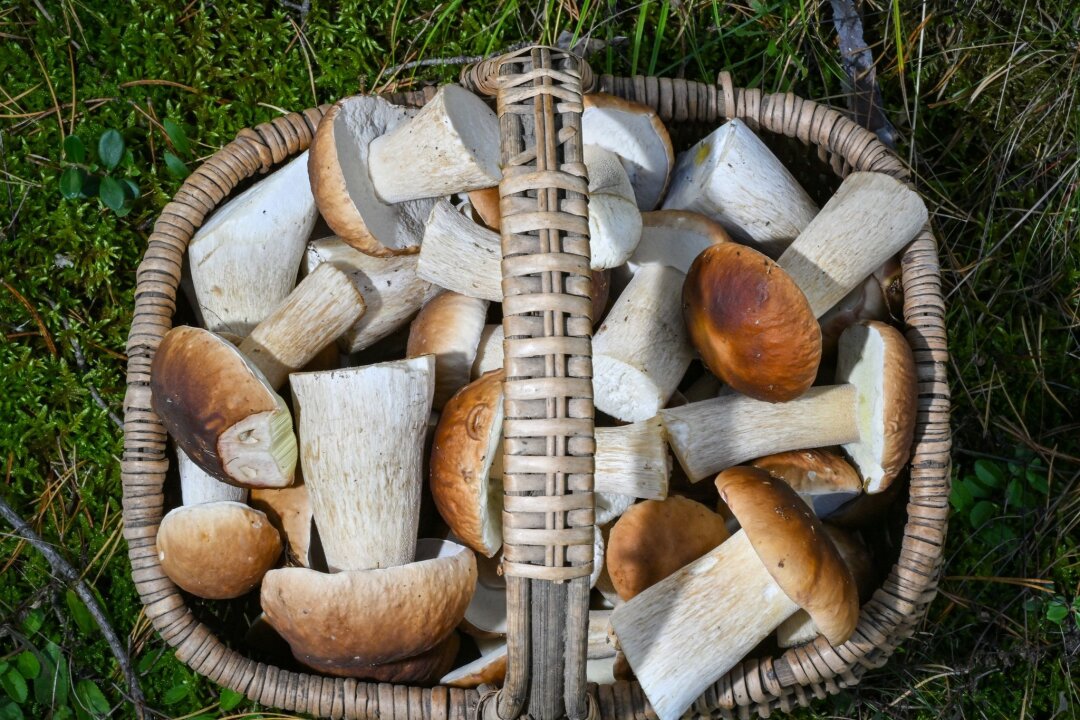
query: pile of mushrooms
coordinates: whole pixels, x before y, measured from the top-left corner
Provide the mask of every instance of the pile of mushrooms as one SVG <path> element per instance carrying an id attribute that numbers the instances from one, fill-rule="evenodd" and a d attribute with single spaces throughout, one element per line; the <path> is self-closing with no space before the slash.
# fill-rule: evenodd
<path id="1" fill-rule="evenodd" d="M 181 502 L 164 517 L 157 536 L 162 569 L 184 591 L 210 599 L 257 599 L 262 612 L 250 636 L 279 638 L 298 664 L 327 674 L 415 684 L 500 685 L 507 669 L 506 589 L 502 574 L 503 351 L 498 121 L 488 104 L 457 85 L 446 85 L 418 112 L 375 97 L 346 97 L 324 115 L 310 149 L 213 212 L 190 244 L 184 278 L 195 325 L 174 327 L 159 345 L 152 367 L 153 404 L 175 444 Z M 661 720 L 677 720 L 708 686 L 758 647 L 847 640 L 885 560 L 851 525 L 872 523 L 898 492 L 914 436 L 916 377 L 911 350 L 894 323 L 901 307 L 896 256 L 926 224 L 927 210 L 915 192 L 885 174 L 852 172 L 821 209 L 747 125 L 732 120 L 676 157 L 667 129 L 653 110 L 610 95 L 586 95 L 581 128 L 590 199 L 595 431 L 595 554 L 587 674 L 594 683 L 637 678 Z"/>

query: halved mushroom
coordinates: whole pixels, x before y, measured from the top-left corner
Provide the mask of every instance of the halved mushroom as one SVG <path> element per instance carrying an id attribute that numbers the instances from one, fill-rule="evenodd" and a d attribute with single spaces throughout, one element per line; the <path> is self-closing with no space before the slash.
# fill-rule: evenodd
<path id="1" fill-rule="evenodd" d="M 677 210 L 661 210 L 641 214 L 642 225 L 641 240 L 627 264 L 635 273 L 642 265 L 659 264 L 674 268 L 684 274 L 688 272 L 694 260 L 701 252 L 715 244 L 730 241 L 730 237 L 721 225 L 701 213 Z"/>
<path id="2" fill-rule="evenodd" d="M 417 269 L 419 277 L 436 285 L 466 296 L 498 302 L 502 302 L 501 241 L 499 234 L 473 221 L 444 199 L 435 203 L 426 222 Z"/>
<path id="3" fill-rule="evenodd" d="M 484 327 L 489 303 L 485 300 L 469 297 L 447 290 L 435 297 L 426 304 L 411 324 L 406 354 L 410 358 L 430 354 L 435 357 L 436 377 L 433 409 L 440 411 L 453 394 L 469 383 L 472 368 Z"/>
<path id="4" fill-rule="evenodd" d="M 762 469 L 791 486 L 812 509 L 819 518 L 824 519 L 841 506 L 861 493 L 863 484 L 856 470 L 838 454 L 826 449 L 812 449 L 782 452 L 756 459 L 749 464 Z"/>
<path id="5" fill-rule="evenodd" d="M 778 257 L 819 211 L 817 206 L 797 181 L 765 144 L 742 120 L 734 119 L 721 126 L 678 157 L 664 209 L 690 210 L 702 213 L 717 221 L 741 241 L 749 241 L 771 258 Z"/>
<path id="6" fill-rule="evenodd" d="M 621 648 L 660 720 L 678 720 L 701 693 L 731 668 L 776 627 L 801 608 L 807 610 L 825 636 L 835 645 L 846 641 L 854 630 L 859 609 L 854 580 L 816 517 L 787 485 L 756 468 L 736 467 L 719 474 L 716 481 L 719 492 L 739 520 L 741 529 L 716 548 L 614 609 L 611 620 Z"/>
<path id="7" fill-rule="evenodd" d="M 687 276 L 683 294 L 686 323 L 691 341 L 709 370 L 739 392 L 763 401 L 784 402 L 800 396 L 814 382 L 821 356 L 821 333 L 817 320 L 891 256 L 910 242 L 927 221 L 927 209 L 918 194 L 896 179 L 880 173 L 855 172 L 848 176 L 828 203 L 775 262 L 757 251 L 734 244 L 721 244 L 707 249 L 696 259 Z"/>
<path id="8" fill-rule="evenodd" d="M 674 154 L 669 134 L 656 112 L 649 107 L 608 94 L 594 93 L 584 95 L 584 108 L 581 120 L 583 144 L 599 146 L 619 156 L 634 190 L 638 208 L 647 211 L 656 208 L 666 191 L 674 162 Z"/>
<path id="9" fill-rule="evenodd" d="M 874 574 L 873 561 L 867 548 L 855 535 L 828 523 L 823 523 L 826 533 L 832 541 L 842 559 L 851 572 L 855 581 L 860 603 L 867 601 L 874 592 Z M 792 647 L 813 641 L 818 635 L 817 627 L 810 615 L 801 609 L 782 623 L 776 630 L 778 645 L 783 648 Z"/>
<path id="10" fill-rule="evenodd" d="M 333 230 L 354 248 L 373 255 L 417 253 L 426 217 L 435 201 L 425 199 L 497 185 L 501 178 L 498 163 L 498 118 L 479 98 L 458 86 L 446 85 L 414 116 L 376 96 L 355 96 L 341 100 L 323 117 L 311 146 L 310 169 L 312 191 L 322 215 Z"/>
<path id="11" fill-rule="evenodd" d="M 503 369 L 504 359 L 504 330 L 502 324 L 486 324 L 481 335 L 471 372 L 471 378 L 475 380 L 489 371 Z"/>
<path id="12" fill-rule="evenodd" d="M 285 539 L 287 544 L 287 553 L 290 564 L 306 567 L 311 567 L 311 552 L 313 515 L 307 486 L 301 480 L 292 486 L 285 488 L 256 488 L 251 491 L 250 502 L 252 507 L 265 513 L 268 519 Z"/>
<path id="13" fill-rule="evenodd" d="M 593 338 L 593 384 L 595 406 L 603 412 L 624 422 L 635 422 L 651 418 L 666 404 L 689 366 L 693 352 L 688 340 L 680 305 L 680 292 L 685 276 L 677 270 L 661 265 L 647 265 L 640 268 L 614 304 Z"/>
<path id="14" fill-rule="evenodd" d="M 917 389 L 914 360 L 910 348 L 898 330 L 877 321 L 852 326 L 840 338 L 837 385 L 813 387 L 799 399 L 777 405 L 728 392 L 716 398 L 662 411 L 661 416 L 675 455 L 691 480 L 695 482 L 711 474 L 754 458 L 799 448 L 842 445 L 862 477 L 866 493 L 878 493 L 888 486 L 907 462 L 914 431 Z"/>
<path id="15" fill-rule="evenodd" d="M 304 248 L 318 215 L 308 180 L 308 156 L 306 152 L 217 208 L 197 231 L 188 247 L 188 263 L 183 267 L 189 271 L 195 297 L 191 298 L 203 325 L 213 332 L 226 331 L 245 337 L 295 286 Z"/>
<path id="16" fill-rule="evenodd" d="M 424 303 L 442 291 L 417 275 L 418 256 L 414 255 L 376 257 L 360 252 L 337 237 L 329 237 L 309 243 L 306 258 L 306 271 L 310 274 L 321 264 L 330 263 L 346 274 L 364 298 L 367 311 L 340 336 L 339 343 L 344 352 L 355 353 L 366 349 L 407 324 L 419 311 Z"/>
<path id="17" fill-rule="evenodd" d="M 479 658 L 446 674 L 439 680 L 439 684 L 452 687 L 467 688 L 474 688 L 484 684 L 497 686 L 501 686 L 505 679 L 507 667 L 508 648 L 505 640 L 491 641 L 486 643 L 482 640 L 477 642 L 481 654 Z"/>
<path id="18" fill-rule="evenodd" d="M 621 516 L 611 529 L 606 559 L 608 572 L 615 590 L 623 601 L 629 601 L 643 591 L 710 551 L 729 537 L 724 519 L 702 504 L 683 497 L 673 496 L 662 501 L 648 500 L 634 505 Z"/>
<path id="19" fill-rule="evenodd" d="M 589 175 L 589 206 L 590 266 L 594 271 L 621 266 L 637 247 L 642 231 L 642 219 L 635 200 L 634 190 L 618 155 L 599 146 L 586 144 L 583 149 L 583 159 Z"/>

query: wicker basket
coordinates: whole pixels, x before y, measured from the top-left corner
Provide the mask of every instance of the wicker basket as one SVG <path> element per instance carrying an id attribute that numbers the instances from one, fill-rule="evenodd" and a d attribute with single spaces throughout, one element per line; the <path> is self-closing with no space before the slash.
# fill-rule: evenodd
<path id="1" fill-rule="evenodd" d="M 505 173 L 500 195 L 518 197 L 502 221 L 506 353 L 505 564 L 508 592 L 509 662 L 506 682 L 501 692 L 398 686 L 292 672 L 252 660 L 225 645 L 196 617 L 160 566 L 154 539 L 165 509 L 166 433 L 150 404 L 149 369 L 156 348 L 172 324 L 185 249 L 199 225 L 243 180 L 268 171 L 307 148 L 326 106 L 294 113 L 245 131 L 191 174 L 158 219 L 137 275 L 136 305 L 130 334 L 122 473 L 124 524 L 135 584 L 150 620 L 181 659 L 196 671 L 267 706 L 328 717 L 428 720 L 515 717 L 629 720 L 654 716 L 637 683 L 587 687 L 585 673 L 588 578 L 592 560 L 592 421 L 586 192 L 580 137 L 581 94 L 593 88 L 652 106 L 666 123 L 714 127 L 725 119 L 740 118 L 760 133 L 798 138 L 839 176 L 866 169 L 908 180 L 907 168 L 873 135 L 832 109 L 794 96 L 734 88 L 724 72 L 716 85 L 651 77 L 593 77 L 585 63 L 557 49 L 531 48 L 468 68 L 461 81 L 478 93 L 497 96 Z M 695 714 L 731 718 L 788 710 L 858 683 L 868 669 L 880 667 L 900 642 L 911 635 L 935 595 L 948 514 L 950 444 L 944 308 L 935 240 L 927 227 L 902 254 L 905 332 L 918 364 L 918 418 L 910 471 L 910 494 L 899 558 L 881 587 L 864 606 L 853 638 L 836 648 L 822 638 L 776 657 L 744 660 L 711 687 L 694 705 Z M 432 93 L 419 91 L 388 97 L 398 104 L 421 105 Z"/>

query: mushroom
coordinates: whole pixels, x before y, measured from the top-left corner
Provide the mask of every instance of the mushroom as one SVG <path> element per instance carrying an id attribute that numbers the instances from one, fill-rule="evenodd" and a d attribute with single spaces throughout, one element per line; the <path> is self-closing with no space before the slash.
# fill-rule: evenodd
<path id="1" fill-rule="evenodd" d="M 172 510 L 162 518 L 156 539 L 160 564 L 165 574 L 184 590 L 206 599 L 229 599 L 244 595 L 256 586 L 277 561 L 282 551 L 281 538 L 263 513 L 246 505 L 248 491 L 223 483 L 203 471 L 178 448 L 177 452 L 183 505 Z"/>
<path id="2" fill-rule="evenodd" d="M 225 482 L 250 487 L 285 487 L 292 483 L 296 459 L 296 446 L 289 409 L 275 391 L 291 371 L 302 367 L 364 312 L 364 301 L 345 275 L 331 265 L 322 266 L 302 281 L 285 300 L 236 347 L 223 338 L 205 330 L 183 326 L 171 329 L 161 341 L 151 366 L 152 406 L 173 438 L 200 468 Z"/>
<path id="3" fill-rule="evenodd" d="M 219 207 L 196 232 L 188 247 L 188 269 L 194 292 L 192 301 L 204 326 L 214 332 L 226 331 L 245 337 L 295 286 L 304 248 L 318 215 L 308 180 L 306 152 Z"/>
<path id="4" fill-rule="evenodd" d="M 592 315 L 593 326 L 597 325 L 603 318 L 607 307 L 611 285 L 611 270 L 593 270 L 591 274 L 591 290 L 592 306 L 591 311 Z"/>
<path id="5" fill-rule="evenodd" d="M 507 669 L 508 648 L 505 639 L 494 641 L 477 640 L 477 644 L 481 654 L 478 658 L 446 674 L 439 680 L 439 684 L 459 688 L 475 688 L 481 685 L 501 686 L 504 682 Z"/>
<path id="6" fill-rule="evenodd" d="M 486 640 L 504 638 L 507 632 L 507 612 L 506 583 L 501 570 L 502 553 L 493 558 L 488 558 L 482 555 L 476 556 L 477 576 L 474 594 L 465 612 L 461 625 L 463 631 L 479 640 Z"/>
<path id="7" fill-rule="evenodd" d="M 611 529 L 606 558 L 608 574 L 620 599 L 627 602 L 640 593 L 711 550 L 729 537 L 724 519 L 702 504 L 680 496 L 672 496 L 662 501 L 647 500 L 633 506 L 622 515 Z"/>
<path id="8" fill-rule="evenodd" d="M 438 683 L 440 678 L 452 668 L 460 647 L 461 639 L 457 632 L 452 631 L 447 637 L 433 647 L 417 655 L 386 663 L 369 665 L 365 668 L 348 668 L 343 672 L 333 665 L 313 669 L 333 675 L 360 677 L 380 683 L 403 683 L 425 685 L 432 685 Z"/>
<path id="9" fill-rule="evenodd" d="M 501 200 L 498 186 L 493 186 L 488 188 L 470 191 L 467 197 L 473 210 L 485 227 L 497 233 L 501 230 Z"/>
<path id="10" fill-rule="evenodd" d="M 330 227 L 349 244 L 363 252 L 379 256 L 418 252 L 424 223 L 436 197 L 497 185 L 501 178 L 498 163 L 498 118 L 479 98 L 458 86 L 446 85 L 414 116 L 376 96 L 355 96 L 341 100 L 333 106 L 320 123 L 312 143 L 309 163 L 312 189 L 318 207 Z"/>
<path id="11" fill-rule="evenodd" d="M 640 268 L 614 304 L 593 338 L 593 378 L 594 400 L 597 409 L 622 421 L 635 422 L 651 418 L 666 404 L 689 366 L 693 351 L 689 344 L 680 308 L 680 291 L 684 278 L 683 272 L 661 265 L 647 265 Z"/>
<path id="12" fill-rule="evenodd" d="M 321 264 L 330 263 L 346 274 L 364 298 L 367 308 L 366 312 L 347 329 L 338 340 L 343 352 L 354 353 L 365 350 L 407 324 L 419 311 L 424 303 L 442 291 L 417 275 L 418 256 L 414 255 L 374 257 L 358 251 L 337 237 L 329 237 L 309 243 L 306 255 L 306 272 L 310 274 Z"/>
<path id="13" fill-rule="evenodd" d="M 646 211 L 655 209 L 666 191 L 674 162 L 674 154 L 669 134 L 656 112 L 649 107 L 608 94 L 596 93 L 585 95 L 581 124 L 583 146 L 594 145 L 619 155 L 635 193 L 638 209 Z"/>
<path id="14" fill-rule="evenodd" d="M 911 241 L 926 222 L 927 210 L 919 195 L 895 178 L 880 173 L 854 172 L 846 178 L 834 196 L 775 262 L 753 249 L 733 244 L 720 244 L 700 253 L 687 275 L 683 296 L 688 336 L 708 369 L 737 391 L 760 400 L 783 402 L 797 398 L 813 384 L 821 357 L 821 333 L 817 320 L 891 256 Z"/>
<path id="15" fill-rule="evenodd" d="M 856 584 L 859 601 L 864 602 L 870 598 L 874 591 L 874 574 L 873 561 L 867 548 L 855 535 L 828 523 L 823 523 L 824 529 L 852 574 Z M 800 610 L 782 623 L 776 630 L 778 645 L 784 649 L 813 641 L 818 635 L 816 624 L 806 611 Z"/>
<path id="16" fill-rule="evenodd" d="M 861 493 L 863 483 L 857 472 L 838 454 L 826 449 L 811 449 L 782 452 L 756 459 L 749 464 L 760 468 L 791 486 L 815 513 L 820 518 L 825 519 L 835 510 Z"/>
<path id="17" fill-rule="evenodd" d="M 741 524 L 741 529 L 716 548 L 615 608 L 610 619 L 620 646 L 660 720 L 678 720 L 700 694 L 721 677 L 782 622 L 801 608 L 808 612 L 827 639 L 835 645 L 846 641 L 854 630 L 860 610 L 854 580 L 818 520 L 790 488 L 757 468 L 737 467 L 722 472 L 715 481 L 719 492 Z"/>
<path id="18" fill-rule="evenodd" d="M 469 382 L 471 372 L 484 327 L 489 303 L 485 300 L 469 297 L 447 290 L 431 299 L 423 308 L 411 324 L 406 353 L 409 358 L 430 354 L 434 355 L 436 368 L 435 378 L 434 410 L 441 410 L 452 395 Z"/>
<path id="19" fill-rule="evenodd" d="M 689 210 L 702 213 L 717 221 L 742 242 L 748 241 L 771 258 L 778 257 L 819 211 L 817 206 L 797 181 L 765 144 L 742 120 L 734 119 L 721 126 L 680 155 L 674 170 L 670 189 L 664 203 L 664 209 Z"/>
<path id="20" fill-rule="evenodd" d="M 499 234 L 476 223 L 443 199 L 435 203 L 426 222 L 417 269 L 419 278 L 466 296 L 498 302 L 502 302 L 501 241 Z"/>
<path id="21" fill-rule="evenodd" d="M 287 542 L 287 554 L 290 564 L 306 567 L 311 567 L 312 524 L 313 516 L 307 485 L 299 480 L 294 486 L 283 488 L 256 488 L 251 491 L 250 502 L 252 507 L 263 512 Z"/>
<path id="22" fill-rule="evenodd" d="M 915 424 L 917 384 L 912 351 L 898 330 L 878 321 L 853 325 L 840 337 L 837 385 L 813 387 L 801 397 L 788 403 L 769 403 L 728 392 L 716 398 L 660 412 L 673 451 L 691 481 L 696 482 L 713 473 L 758 457 L 800 448 L 842 445 L 862 478 L 865 492 L 876 493 L 886 489 L 908 460 Z"/>
<path id="23" fill-rule="evenodd" d="M 618 155 L 599 146 L 586 144 L 583 148 L 583 158 L 589 177 L 589 206 L 590 266 L 594 271 L 621 266 L 633 252 L 640 240 L 642 229 L 641 214 L 637 207 L 633 188 Z"/>
<path id="24" fill-rule="evenodd" d="M 599 526 L 607 524 L 623 513 L 639 498 L 661 500 L 667 497 L 670 463 L 662 423 L 658 417 L 624 426 L 594 429 L 596 445 L 594 460 L 595 525 Z"/>
<path id="25" fill-rule="evenodd" d="M 663 210 L 641 213 L 642 225 L 641 240 L 627 264 L 635 273 L 641 266 L 649 264 L 661 264 L 678 270 L 684 274 L 688 272 L 694 260 L 701 252 L 715 244 L 730 241 L 730 237 L 721 225 L 700 213 L 676 210 Z"/>
<path id="26" fill-rule="evenodd" d="M 482 332 L 471 372 L 471 378 L 474 380 L 492 370 L 502 369 L 504 358 L 504 327 L 500 324 L 486 324 Z"/>

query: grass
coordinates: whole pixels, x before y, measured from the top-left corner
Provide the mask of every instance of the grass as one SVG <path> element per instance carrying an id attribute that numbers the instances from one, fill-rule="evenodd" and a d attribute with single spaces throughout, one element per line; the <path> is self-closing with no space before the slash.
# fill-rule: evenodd
<path id="1" fill-rule="evenodd" d="M 742 85 L 789 91 L 843 105 L 844 90 L 827 3 L 768 0 L 617 3 L 599 0 L 521 3 L 516 0 L 321 3 L 304 18 L 277 3 L 60 2 L 16 2 L 0 8 L 0 387 L 0 465 L 4 498 L 83 573 L 130 647 L 149 701 L 165 716 L 252 717 L 257 710 L 193 674 L 172 657 L 140 612 L 120 534 L 119 433 L 103 406 L 119 414 L 123 400 L 125 342 L 137 264 L 154 218 L 179 184 L 166 168 L 165 150 L 181 154 L 161 125 L 167 117 L 181 124 L 190 140 L 189 165 L 211 154 L 244 127 L 347 94 L 454 78 L 456 67 L 429 67 L 391 75 L 391 66 L 418 59 L 489 53 L 523 40 L 553 41 L 563 30 L 609 43 L 591 61 L 600 71 L 655 73 L 707 80 L 726 67 Z M 868 0 L 864 5 L 866 38 L 874 53 L 888 115 L 900 131 L 901 146 L 934 210 L 948 299 L 958 493 L 941 592 L 912 641 L 858 687 L 799 714 L 808 718 L 1068 718 L 1080 714 L 1077 686 L 1080 626 L 1072 609 L 1080 592 L 1080 453 L 1078 313 L 1080 309 L 1080 102 L 1080 12 L 1068 1 L 1007 0 L 959 6 L 938 0 L 923 4 Z M 25 717 L 48 717 L 65 687 L 76 714 L 127 717 L 121 677 L 100 634 L 32 547 L 7 534 L 0 542 L 0 718 L 17 717 L 4 697 L 25 695 Z M 94 200 L 64 200 L 59 192 L 65 136 L 76 134 L 90 145 L 107 128 L 119 129 L 130 151 L 117 170 L 141 190 L 123 219 Z M 22 693 L 13 675 L 26 652 L 43 666 Z"/>

